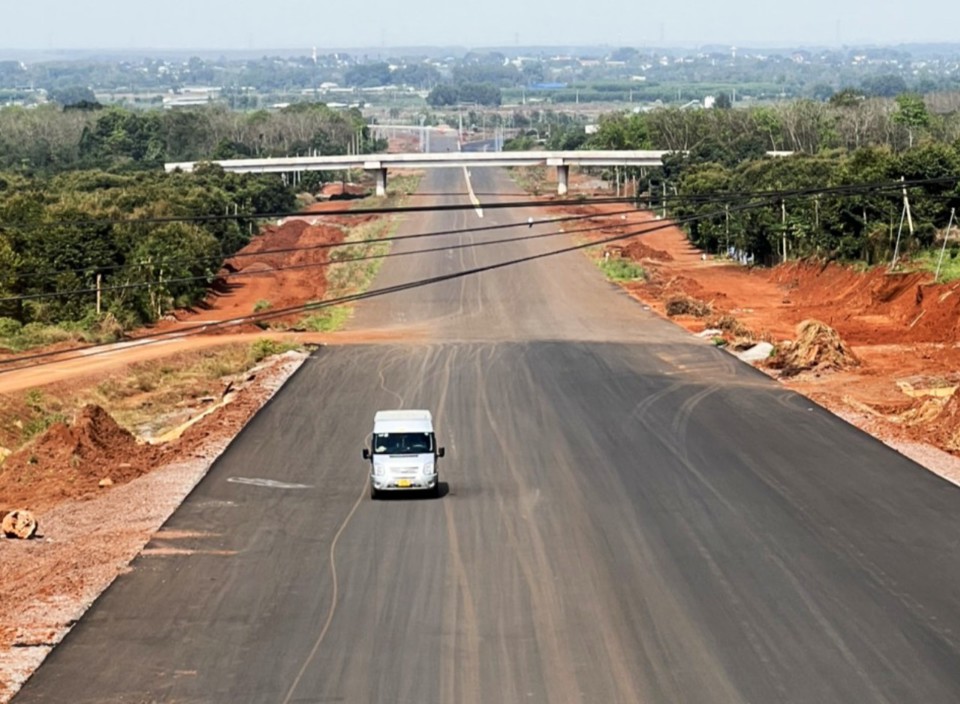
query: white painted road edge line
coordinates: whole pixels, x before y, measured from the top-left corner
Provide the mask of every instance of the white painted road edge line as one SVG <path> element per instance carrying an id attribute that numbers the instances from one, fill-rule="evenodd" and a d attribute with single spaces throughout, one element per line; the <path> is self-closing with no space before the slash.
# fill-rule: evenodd
<path id="1" fill-rule="evenodd" d="M 466 183 L 470 199 L 476 210 L 478 217 L 483 218 L 484 216 L 481 203 L 475 193 L 471 182 L 470 173 L 465 165 L 463 169 Z"/>

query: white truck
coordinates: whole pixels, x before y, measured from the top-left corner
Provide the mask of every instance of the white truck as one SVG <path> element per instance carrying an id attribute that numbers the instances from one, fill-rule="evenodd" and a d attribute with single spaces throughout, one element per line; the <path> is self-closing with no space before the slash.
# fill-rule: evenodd
<path id="1" fill-rule="evenodd" d="M 363 449 L 363 458 L 371 462 L 370 475 L 370 493 L 372 499 L 378 499 L 383 491 L 428 490 L 434 496 L 439 496 L 440 488 L 437 460 L 445 455 L 445 448 L 437 446 L 431 412 L 426 410 L 383 410 L 375 414 L 370 446 Z"/>

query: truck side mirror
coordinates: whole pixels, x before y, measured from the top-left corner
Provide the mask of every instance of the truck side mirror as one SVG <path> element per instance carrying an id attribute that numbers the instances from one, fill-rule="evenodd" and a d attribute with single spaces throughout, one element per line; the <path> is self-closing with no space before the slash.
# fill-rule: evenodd
<path id="1" fill-rule="evenodd" d="M 442 459 L 445 455 L 445 448 L 443 447 L 439 447 L 437 451 L 437 457 Z"/>
<path id="2" fill-rule="evenodd" d="M 371 454 L 369 449 L 367 448 L 363 448 L 362 453 L 362 455 L 364 460 L 368 460 L 371 458 Z"/>

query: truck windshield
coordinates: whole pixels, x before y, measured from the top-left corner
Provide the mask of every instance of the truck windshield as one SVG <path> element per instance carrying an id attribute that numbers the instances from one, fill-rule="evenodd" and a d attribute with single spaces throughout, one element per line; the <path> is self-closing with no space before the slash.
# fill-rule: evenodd
<path id="1" fill-rule="evenodd" d="M 386 433 L 373 435 L 373 453 L 378 454 L 416 454 L 433 452 L 433 439 L 429 433 Z"/>

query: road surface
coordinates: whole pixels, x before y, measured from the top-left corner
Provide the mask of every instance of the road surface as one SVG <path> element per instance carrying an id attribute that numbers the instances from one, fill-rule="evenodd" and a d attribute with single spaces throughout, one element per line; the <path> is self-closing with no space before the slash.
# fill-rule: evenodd
<path id="1" fill-rule="evenodd" d="M 432 703 L 553 702 L 932 704 L 960 701 L 960 495 L 954 487 L 727 355 L 659 320 L 605 281 L 582 253 L 572 253 L 364 302 L 353 325 L 412 333 L 409 343 L 332 347 L 319 351 L 242 433 L 127 574 L 121 575 L 29 682 L 14 702 Z M 448 455 L 441 463 L 443 498 L 370 501 L 360 451 L 375 410 L 388 407 L 431 408 Z M 550 238 L 463 250 L 455 245 L 503 236 L 503 232 L 446 235 L 446 252 L 388 260 L 375 285 L 385 286 L 543 252 L 566 241 Z M 528 212 L 487 210 L 482 221 L 473 211 L 427 215 L 407 222 L 404 232 L 526 221 Z M 422 189 L 439 202 L 466 202 L 463 170 L 430 172 Z M 476 192 L 514 190 L 501 171 L 474 171 Z M 517 228 L 518 238 L 555 228 Z M 428 246 L 409 239 L 398 250 Z"/>

